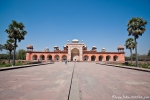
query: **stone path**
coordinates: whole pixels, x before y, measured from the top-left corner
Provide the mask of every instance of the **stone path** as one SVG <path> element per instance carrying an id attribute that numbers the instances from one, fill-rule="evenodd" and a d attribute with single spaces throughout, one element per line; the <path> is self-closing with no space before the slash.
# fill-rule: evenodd
<path id="1" fill-rule="evenodd" d="M 32 67 L 18 69 L 3 71 L 0 72 L 0 100 L 68 100 L 68 96 L 70 88 L 70 83 L 71 85 L 71 89 L 69 97 L 69 100 L 116 100 L 121 98 L 129 100 L 132 98 L 132 100 L 142 100 L 145 96 L 145 100 L 150 100 L 150 73 L 128 69 L 120 68 L 109 66 L 96 64 L 91 62 L 87 63 L 83 62 L 75 63 L 75 68 L 73 62 L 69 62 L 66 66 L 63 62 L 59 62 L 54 64 L 44 65 Z M 73 67 L 74 71 L 73 78 L 72 77 Z M 71 82 L 71 77 L 72 79 L 72 85 Z M 134 99 L 133 98 L 134 95 Z"/>

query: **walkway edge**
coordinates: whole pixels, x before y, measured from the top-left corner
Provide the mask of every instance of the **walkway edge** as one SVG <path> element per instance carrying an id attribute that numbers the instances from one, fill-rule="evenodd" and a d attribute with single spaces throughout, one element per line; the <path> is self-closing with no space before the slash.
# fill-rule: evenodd
<path id="1" fill-rule="evenodd" d="M 26 65 L 18 66 L 10 67 L 0 68 L 0 71 L 3 71 L 16 69 L 29 67 L 37 66 L 42 65 L 51 64 L 53 63 L 43 63 L 39 64 L 34 64 Z"/>
<path id="2" fill-rule="evenodd" d="M 113 66 L 114 67 L 123 68 L 135 70 L 147 72 L 150 72 L 150 69 L 140 68 L 133 67 L 129 66 L 123 66 L 112 64 L 100 64 L 102 65 Z"/>

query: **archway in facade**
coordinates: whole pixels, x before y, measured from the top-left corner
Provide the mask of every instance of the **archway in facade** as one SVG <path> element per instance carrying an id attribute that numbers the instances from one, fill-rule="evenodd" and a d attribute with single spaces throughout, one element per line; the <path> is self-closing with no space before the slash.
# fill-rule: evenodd
<path id="1" fill-rule="evenodd" d="M 65 55 L 62 56 L 62 61 L 66 61 L 67 60 L 67 56 Z"/>
<path id="2" fill-rule="evenodd" d="M 88 56 L 86 54 L 83 58 L 83 61 L 88 61 Z"/>
<path id="3" fill-rule="evenodd" d="M 92 55 L 94 56 L 91 56 L 91 61 L 96 61 L 96 56 Z"/>
<path id="4" fill-rule="evenodd" d="M 47 58 L 47 60 L 52 60 L 52 56 L 50 55 L 48 55 Z"/>
<path id="5" fill-rule="evenodd" d="M 37 55 L 33 55 L 32 58 L 32 60 L 37 60 Z"/>
<path id="6" fill-rule="evenodd" d="M 59 61 L 59 55 L 55 55 L 54 59 L 55 57 L 55 61 Z"/>
<path id="7" fill-rule="evenodd" d="M 106 57 L 106 61 L 110 61 L 111 57 L 109 55 L 107 56 Z"/>
<path id="8" fill-rule="evenodd" d="M 114 55 L 116 56 L 113 56 L 113 61 L 118 61 L 118 56 Z"/>
<path id="9" fill-rule="evenodd" d="M 40 60 L 44 60 L 45 58 L 44 54 L 43 56 L 42 54 L 40 57 Z"/>
<path id="10" fill-rule="evenodd" d="M 78 61 L 79 59 L 79 50 L 76 48 L 75 48 L 71 50 L 71 61 Z"/>
<path id="11" fill-rule="evenodd" d="M 103 61 L 103 56 L 99 56 L 99 61 Z"/>

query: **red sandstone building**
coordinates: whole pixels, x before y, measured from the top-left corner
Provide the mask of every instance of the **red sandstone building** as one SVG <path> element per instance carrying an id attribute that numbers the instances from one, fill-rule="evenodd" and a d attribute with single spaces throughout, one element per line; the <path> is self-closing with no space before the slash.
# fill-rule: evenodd
<path id="1" fill-rule="evenodd" d="M 63 48 L 65 49 L 61 50 L 60 50 L 58 46 L 56 46 L 54 47 L 54 51 L 49 51 L 49 49 L 47 48 L 43 51 L 33 51 L 33 47 L 34 46 L 30 45 L 27 47 L 26 60 L 36 60 L 40 59 L 38 60 L 51 61 L 49 60 L 58 61 L 66 61 L 64 60 L 73 61 L 116 61 L 123 62 L 125 61 L 124 54 L 125 54 L 124 49 L 122 46 L 120 46 L 116 49 L 118 49 L 118 52 L 108 52 L 104 49 L 106 48 L 102 48 L 102 49 L 103 50 L 98 52 L 96 46 L 93 46 L 91 50 L 87 50 L 87 46 L 84 44 L 83 39 L 81 43 L 78 43 L 80 42 L 76 39 L 73 39 L 71 43 L 68 41 L 70 40 L 68 40 L 66 45 Z"/>

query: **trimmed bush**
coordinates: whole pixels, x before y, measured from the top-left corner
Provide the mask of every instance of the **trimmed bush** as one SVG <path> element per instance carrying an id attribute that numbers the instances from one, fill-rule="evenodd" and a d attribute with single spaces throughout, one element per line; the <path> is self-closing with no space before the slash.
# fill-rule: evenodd
<path id="1" fill-rule="evenodd" d="M 10 67 L 12 65 L 8 63 L 4 65 L 6 66 L 4 67 Z"/>

